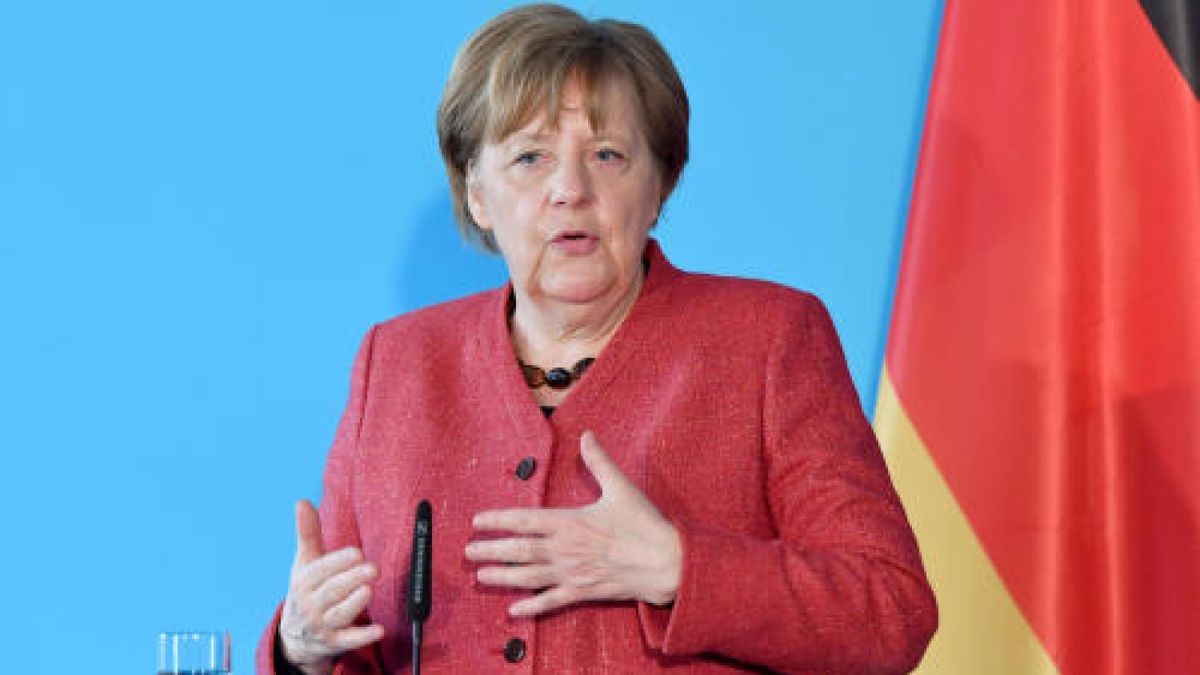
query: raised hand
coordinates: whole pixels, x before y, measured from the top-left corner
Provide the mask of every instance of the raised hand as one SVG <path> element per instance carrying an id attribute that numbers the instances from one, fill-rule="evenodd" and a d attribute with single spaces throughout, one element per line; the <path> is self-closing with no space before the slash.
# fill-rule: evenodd
<path id="1" fill-rule="evenodd" d="M 292 664 L 309 675 L 332 673 L 333 659 L 339 654 L 369 644 L 382 638 L 384 629 L 376 624 L 355 626 L 354 622 L 366 607 L 370 598 L 370 584 L 379 575 L 376 567 L 364 559 L 359 549 L 351 547 L 325 553 L 318 512 L 308 500 L 300 500 L 296 506 L 296 523 L 297 545 L 287 598 L 282 611 L 280 634 L 284 656 Z"/>
<path id="2" fill-rule="evenodd" d="M 509 532 L 512 537 L 470 542 L 464 552 L 470 561 L 502 564 L 482 566 L 477 571 L 477 579 L 484 584 L 539 590 L 537 594 L 514 603 L 508 610 L 512 616 L 532 616 L 584 601 L 635 599 L 659 605 L 672 603 L 678 588 L 683 561 L 679 533 L 598 444 L 593 433 L 585 432 L 581 439 L 581 458 L 601 488 L 601 498 L 586 507 L 566 509 L 544 508 L 483 511 L 472 520 L 476 530 Z"/>

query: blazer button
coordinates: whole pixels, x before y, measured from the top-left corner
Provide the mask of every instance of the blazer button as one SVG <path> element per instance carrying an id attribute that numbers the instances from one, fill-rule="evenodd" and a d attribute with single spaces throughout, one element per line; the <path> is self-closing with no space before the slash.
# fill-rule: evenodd
<path id="1" fill-rule="evenodd" d="M 533 457 L 524 457 L 518 464 L 515 471 L 516 476 L 522 480 L 527 480 L 535 473 L 537 462 Z"/>
<path id="2" fill-rule="evenodd" d="M 526 644 L 524 640 L 519 638 L 510 638 L 506 643 L 504 649 L 504 658 L 510 663 L 517 663 L 523 660 L 526 654 Z"/>

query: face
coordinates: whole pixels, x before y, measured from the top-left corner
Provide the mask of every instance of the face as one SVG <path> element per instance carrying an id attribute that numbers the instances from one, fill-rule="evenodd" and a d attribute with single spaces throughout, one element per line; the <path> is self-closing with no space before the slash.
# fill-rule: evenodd
<path id="1" fill-rule="evenodd" d="M 615 86 L 608 97 L 609 109 L 604 129 L 591 129 L 582 93 L 575 82 L 565 85 L 556 129 L 547 127 L 544 113 L 499 142 L 485 144 L 467 173 L 468 205 L 478 226 L 493 233 L 517 292 L 535 302 L 547 300 L 575 303 L 601 303 L 628 295 L 640 280 L 641 258 L 649 230 L 657 218 L 660 202 L 661 180 L 657 164 L 647 145 L 633 103 L 632 93 Z"/>

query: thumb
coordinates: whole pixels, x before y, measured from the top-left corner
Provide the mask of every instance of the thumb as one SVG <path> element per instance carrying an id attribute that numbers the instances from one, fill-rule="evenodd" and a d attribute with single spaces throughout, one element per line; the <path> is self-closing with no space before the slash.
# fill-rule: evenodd
<path id="1" fill-rule="evenodd" d="M 618 489 L 627 484 L 628 480 L 617 464 L 599 444 L 594 434 L 590 431 L 585 431 L 581 437 L 580 455 L 586 467 L 599 484 L 602 494 L 609 496 L 614 489 Z"/>
<path id="2" fill-rule="evenodd" d="M 310 562 L 324 555 L 324 550 L 319 515 L 311 502 L 306 499 L 297 501 L 295 510 L 297 544 L 296 555 L 296 563 L 301 564 Z"/>

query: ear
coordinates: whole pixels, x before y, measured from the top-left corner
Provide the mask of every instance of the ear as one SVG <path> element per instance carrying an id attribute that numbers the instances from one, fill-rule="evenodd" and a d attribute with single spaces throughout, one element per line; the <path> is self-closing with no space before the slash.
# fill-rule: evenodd
<path id="1" fill-rule="evenodd" d="M 472 159 L 467 163 L 465 179 L 467 208 L 476 225 L 482 230 L 489 232 L 492 228 L 483 205 L 482 193 L 483 187 L 478 173 L 476 160 Z"/>

